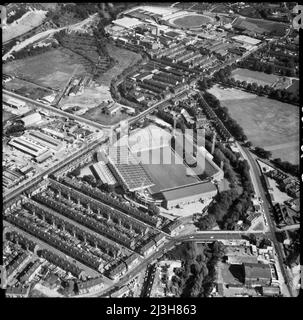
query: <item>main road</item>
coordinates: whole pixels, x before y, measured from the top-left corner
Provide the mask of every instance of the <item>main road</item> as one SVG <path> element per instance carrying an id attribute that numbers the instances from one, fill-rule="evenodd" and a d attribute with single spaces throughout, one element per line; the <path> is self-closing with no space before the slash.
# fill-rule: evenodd
<path id="1" fill-rule="evenodd" d="M 104 136 L 102 139 L 100 138 L 92 142 L 83 148 L 66 158 L 62 161 L 56 164 L 50 168 L 36 176 L 33 179 L 18 187 L 14 190 L 9 193 L 4 195 L 3 198 L 3 202 L 4 204 L 8 202 L 20 194 L 33 186 L 39 182 L 43 180 L 43 177 L 52 173 L 53 173 L 66 165 L 71 162 L 90 151 L 96 148 L 102 143 L 103 143 L 106 138 Z"/>
<path id="2" fill-rule="evenodd" d="M 242 239 L 242 236 L 248 235 L 250 232 L 241 231 L 237 232 L 233 231 L 208 231 L 206 232 L 202 232 L 185 235 L 175 237 L 168 240 L 163 246 L 159 248 L 152 254 L 143 261 L 132 270 L 124 276 L 117 282 L 109 287 L 101 293 L 99 293 L 98 297 L 104 297 L 117 290 L 128 282 L 150 264 L 160 258 L 164 254 L 171 249 L 176 245 L 182 242 L 212 242 L 216 240 L 229 240 Z"/>
<path id="3" fill-rule="evenodd" d="M 261 179 L 262 174 L 260 169 L 255 160 L 247 148 L 241 146 L 240 143 L 236 142 L 237 145 L 243 157 L 243 158 L 247 160 L 250 166 L 250 174 L 254 188 L 256 196 L 261 198 L 263 201 L 263 207 L 266 218 L 268 225 L 272 241 L 274 245 L 277 256 L 280 266 L 281 271 L 288 289 L 290 295 L 293 296 L 292 288 L 291 285 L 291 281 L 285 268 L 284 261 L 284 254 L 280 244 L 277 239 L 276 234 L 277 230 L 275 224 L 272 219 L 270 213 L 269 209 L 271 205 L 269 203 L 264 190 Z"/>

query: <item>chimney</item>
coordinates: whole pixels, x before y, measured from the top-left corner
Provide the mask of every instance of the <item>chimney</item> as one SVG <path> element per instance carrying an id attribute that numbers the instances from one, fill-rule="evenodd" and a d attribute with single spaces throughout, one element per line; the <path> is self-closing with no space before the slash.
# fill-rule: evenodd
<path id="1" fill-rule="evenodd" d="M 215 148 L 216 136 L 216 132 L 214 132 L 212 143 L 211 153 L 213 156 Z"/>
<path id="2" fill-rule="evenodd" d="M 221 160 L 220 167 L 221 170 L 223 170 L 224 162 L 225 161 Z"/>

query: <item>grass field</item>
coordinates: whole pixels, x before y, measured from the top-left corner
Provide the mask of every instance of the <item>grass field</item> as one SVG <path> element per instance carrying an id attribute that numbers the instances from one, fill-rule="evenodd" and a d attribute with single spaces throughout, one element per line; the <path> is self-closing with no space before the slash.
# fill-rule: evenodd
<path id="1" fill-rule="evenodd" d="M 255 146 L 259 146 L 271 151 L 274 158 L 279 157 L 283 160 L 288 161 L 295 164 L 299 164 L 299 107 L 289 104 L 248 93 L 233 88 L 229 89 L 223 88 L 216 85 L 208 91 L 217 97 L 221 101 L 221 105 L 228 108 L 230 115 L 234 119 L 243 127 L 244 131 L 248 138 Z"/>
<path id="2" fill-rule="evenodd" d="M 280 77 L 272 74 L 267 74 L 263 72 L 253 71 L 246 69 L 238 68 L 234 70 L 233 69 L 231 76 L 236 80 L 242 81 L 246 81 L 248 83 L 252 83 L 254 82 L 258 84 L 263 86 L 267 85 L 271 86 L 272 85 L 277 81 L 278 81 Z"/>
<path id="3" fill-rule="evenodd" d="M 203 25 L 211 22 L 211 19 L 208 17 L 201 15 L 186 15 L 186 16 L 179 18 L 173 20 L 172 23 L 181 28 L 192 28 L 199 27 Z"/>
<path id="4" fill-rule="evenodd" d="M 295 94 L 299 94 L 299 80 L 297 79 L 293 79 L 292 82 L 291 87 L 290 85 L 287 89 L 287 91 L 291 92 Z"/>
<path id="5" fill-rule="evenodd" d="M 280 36 L 284 35 L 286 31 L 287 25 L 282 23 L 271 21 L 261 19 L 257 19 L 240 17 L 234 22 L 233 26 L 244 28 L 249 31 L 259 33 L 261 34 L 266 33 L 274 33 L 275 35 Z"/>
<path id="6" fill-rule="evenodd" d="M 41 87 L 29 82 L 19 79 L 15 78 L 4 85 L 5 89 L 12 91 L 13 91 L 18 94 L 25 96 L 27 96 L 34 100 L 41 99 L 46 96 L 50 95 L 54 92 L 46 88 Z"/>
<path id="7" fill-rule="evenodd" d="M 12 118 L 16 117 L 16 115 L 10 112 L 3 109 L 2 110 L 2 123 L 4 123 L 8 120 Z"/>
<path id="8" fill-rule="evenodd" d="M 77 75 L 86 71 L 82 63 L 82 57 L 71 52 L 65 49 L 53 49 L 39 55 L 9 62 L 3 65 L 3 73 L 8 74 L 14 74 L 19 75 L 25 79 L 44 86 L 59 90 L 63 88 L 76 67 L 78 66 Z"/>
<path id="9" fill-rule="evenodd" d="M 159 164 L 143 164 L 143 166 L 150 175 L 155 184 L 151 189 L 153 193 L 157 193 L 165 189 L 191 184 L 199 181 L 198 177 L 194 176 L 187 176 L 186 171 L 186 166 L 183 164 L 163 164 L 162 158 Z M 143 157 L 143 153 L 148 154 L 149 152 L 151 160 L 151 151 L 145 151 L 141 154 Z M 171 150 L 171 160 L 175 156 Z M 170 148 L 169 146 L 164 148 Z"/>
<path id="10" fill-rule="evenodd" d="M 129 67 L 129 66 L 133 66 L 136 62 L 140 60 L 141 56 L 141 55 L 138 54 L 129 50 L 124 49 L 119 47 L 117 47 L 111 44 L 108 44 L 107 47 L 108 52 L 111 58 L 118 62 L 114 65 L 114 66 L 104 73 L 98 78 L 96 80 L 97 83 L 102 85 L 109 86 L 110 86 L 111 80 L 121 74 L 123 70 Z"/>

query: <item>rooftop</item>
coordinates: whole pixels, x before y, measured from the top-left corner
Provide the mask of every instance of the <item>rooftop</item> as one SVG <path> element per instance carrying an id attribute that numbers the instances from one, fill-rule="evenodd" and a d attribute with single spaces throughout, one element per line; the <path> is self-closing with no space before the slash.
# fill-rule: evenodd
<path id="1" fill-rule="evenodd" d="M 174 200 L 187 197 L 201 194 L 201 195 L 208 192 L 214 192 L 217 190 L 214 184 L 209 182 L 204 182 L 206 183 L 198 183 L 186 186 L 179 187 L 172 189 L 164 191 L 162 191 L 162 193 L 166 201 Z"/>

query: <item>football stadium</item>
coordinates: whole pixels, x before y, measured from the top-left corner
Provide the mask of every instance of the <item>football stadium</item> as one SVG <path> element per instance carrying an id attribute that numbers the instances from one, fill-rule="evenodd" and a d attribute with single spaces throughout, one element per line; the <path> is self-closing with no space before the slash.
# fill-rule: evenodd
<path id="1" fill-rule="evenodd" d="M 158 127 L 152 125 L 145 128 L 133 132 L 128 139 L 128 145 L 119 146 L 119 142 L 112 148 L 108 158 L 110 168 L 121 185 L 129 192 L 135 192 L 138 198 L 147 202 L 155 202 L 161 204 L 167 209 L 186 204 L 207 199 L 214 196 L 217 192 L 215 181 L 219 181 L 223 179 L 223 172 L 212 160 L 212 155 L 207 152 L 204 147 L 197 147 L 195 156 L 191 153 L 184 156 L 174 142 L 173 146 L 167 140 L 168 132 Z M 148 140 L 152 144 L 147 144 Z"/>
<path id="2" fill-rule="evenodd" d="M 213 22 L 215 20 L 210 17 L 200 14 L 189 13 L 185 13 L 184 15 L 169 20 L 169 23 L 179 28 L 184 29 L 197 29 L 207 25 L 208 24 Z"/>

